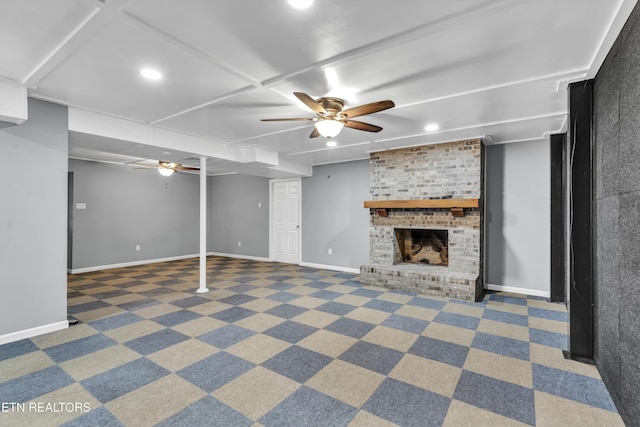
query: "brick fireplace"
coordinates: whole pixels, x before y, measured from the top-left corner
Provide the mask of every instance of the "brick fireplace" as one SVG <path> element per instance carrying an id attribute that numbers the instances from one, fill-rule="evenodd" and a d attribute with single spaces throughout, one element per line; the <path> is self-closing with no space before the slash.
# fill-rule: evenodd
<path id="1" fill-rule="evenodd" d="M 364 203 L 370 210 L 370 263 L 361 267 L 360 281 L 367 284 L 437 296 L 457 298 L 472 301 L 476 300 L 482 291 L 483 263 L 483 145 L 481 140 L 475 139 L 375 153 L 371 154 L 370 187 L 371 200 Z"/>

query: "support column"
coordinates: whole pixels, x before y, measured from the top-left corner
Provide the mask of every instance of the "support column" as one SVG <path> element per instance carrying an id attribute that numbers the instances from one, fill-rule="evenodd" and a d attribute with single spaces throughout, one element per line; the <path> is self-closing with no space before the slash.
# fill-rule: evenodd
<path id="1" fill-rule="evenodd" d="M 551 302 L 566 302 L 566 273 L 567 269 L 566 260 L 566 224 L 565 220 L 566 214 L 566 175 L 567 171 L 566 166 L 566 134 L 551 134 L 550 139 L 551 175 L 551 187 L 550 191 L 551 197 L 551 207 L 550 236 L 551 246 L 550 250 L 551 256 L 551 277 L 550 298 Z"/>
<path id="2" fill-rule="evenodd" d="M 569 260 L 570 278 L 567 294 L 569 301 L 568 309 L 569 321 L 569 347 L 568 356 L 573 359 L 588 362 L 592 362 L 594 355 L 594 335 L 593 246 L 594 239 L 593 206 L 593 145 L 592 141 L 593 119 L 593 79 L 581 82 L 571 83 L 568 88 L 569 96 L 569 122 L 568 126 L 570 178 L 570 243 L 571 251 Z"/>
<path id="3" fill-rule="evenodd" d="M 207 240 L 206 236 L 207 231 L 206 228 L 207 216 L 206 193 L 206 174 L 207 158 L 203 156 L 200 159 L 200 255 L 199 270 L 200 274 L 199 279 L 199 287 L 196 293 L 205 293 L 210 290 L 206 287 L 207 271 L 206 259 L 207 253 Z"/>

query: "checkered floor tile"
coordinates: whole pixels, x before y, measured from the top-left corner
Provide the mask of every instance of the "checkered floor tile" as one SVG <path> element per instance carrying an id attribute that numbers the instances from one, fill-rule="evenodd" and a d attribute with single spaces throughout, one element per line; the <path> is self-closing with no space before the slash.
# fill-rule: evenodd
<path id="1" fill-rule="evenodd" d="M 540 298 L 491 292 L 475 303 L 410 294 L 361 285 L 357 275 L 277 263 L 210 257 L 207 264 L 209 293 L 198 294 L 198 260 L 191 259 L 68 276 L 68 314 L 80 322 L 68 329 L 0 346 L 0 424 L 15 426 L 118 426 L 382 426 L 538 425 L 543 426 L 623 425 L 595 367 L 563 359 L 562 350 L 566 345 L 566 308 Z"/>

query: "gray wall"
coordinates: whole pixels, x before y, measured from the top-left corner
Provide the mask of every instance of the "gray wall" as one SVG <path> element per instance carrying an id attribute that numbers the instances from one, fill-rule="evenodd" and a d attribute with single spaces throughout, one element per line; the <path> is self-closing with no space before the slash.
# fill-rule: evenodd
<path id="1" fill-rule="evenodd" d="M 596 164 L 595 176 L 596 188 L 596 202 L 595 219 L 597 230 L 596 237 L 595 320 L 595 361 L 621 414 L 629 426 L 640 426 L 640 324 L 640 175 L 640 30 L 640 5 L 637 5 L 611 50 L 595 79 L 594 113 Z"/>
<path id="2" fill-rule="evenodd" d="M 269 258 L 269 179 L 241 174 L 212 176 L 208 182 L 208 190 L 210 205 L 208 228 L 208 251 L 220 253 Z M 237 242 L 241 242 L 240 248 Z"/>
<path id="3" fill-rule="evenodd" d="M 77 160 L 69 160 L 69 170 L 73 172 L 74 189 L 73 202 L 86 204 L 86 209 L 73 209 L 73 243 L 72 268 L 76 269 L 194 254 L 199 252 L 199 176 L 177 173 L 170 177 L 163 177 L 154 170 L 136 170 L 127 166 Z M 141 251 L 136 251 L 136 245 L 141 245 Z"/>
<path id="4" fill-rule="evenodd" d="M 485 165 L 486 175 L 486 286 L 493 285 L 522 289 L 526 293 L 532 291 L 537 293 L 550 291 L 550 158 L 549 143 L 533 141 L 490 146 L 486 147 L 487 160 Z"/>
<path id="5" fill-rule="evenodd" d="M 369 186 L 369 160 L 358 161 L 313 167 L 313 176 L 302 180 L 302 262 L 351 268 L 358 268 L 362 265 L 368 263 L 369 247 L 369 210 L 363 208 L 363 202 L 370 199 Z M 328 248 L 333 249 L 333 255 L 328 255 Z"/>
<path id="6" fill-rule="evenodd" d="M 0 132 L 0 151 L 3 165 L 0 169 L 0 198 L 2 205 L 0 212 L 0 287 L 2 294 L 0 301 L 0 336 L 7 334 L 66 321 L 66 228 L 68 127 L 66 107 L 31 99 L 29 103 L 29 119 L 22 125 L 1 127 Z"/>

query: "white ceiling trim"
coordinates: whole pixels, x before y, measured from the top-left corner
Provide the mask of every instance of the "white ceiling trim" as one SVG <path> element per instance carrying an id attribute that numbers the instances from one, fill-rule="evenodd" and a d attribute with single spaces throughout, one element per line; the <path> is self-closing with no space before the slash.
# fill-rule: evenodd
<path id="1" fill-rule="evenodd" d="M 479 128 L 499 125 L 522 122 L 546 118 L 565 116 L 566 118 L 567 112 L 558 112 L 556 113 L 524 117 L 501 121 L 489 122 L 463 127 L 448 129 L 443 131 L 431 132 L 426 132 L 417 134 L 391 138 L 381 139 L 375 142 L 381 143 L 385 142 L 400 141 L 404 139 L 408 139 L 413 138 L 433 135 L 437 135 L 460 131 L 475 129 Z"/>
<path id="2" fill-rule="evenodd" d="M 452 142 L 452 139 L 442 139 L 442 140 L 423 142 L 390 148 L 384 148 L 371 150 L 364 152 L 368 154 L 387 151 L 416 147 L 428 145 L 434 145 Z M 471 136 L 459 139 L 460 141 L 465 140 L 469 140 L 482 139 L 484 142 L 489 137 L 485 135 L 481 135 L 479 136 Z"/>
<path id="3" fill-rule="evenodd" d="M 102 111 L 85 107 L 64 101 L 56 98 L 50 97 L 35 93 L 30 93 L 29 97 L 36 99 L 61 105 L 66 106 L 71 110 L 72 108 L 75 109 L 89 112 L 105 116 L 123 120 L 130 122 L 138 123 L 142 125 L 146 125 L 148 123 L 134 119 L 109 113 Z"/>
<path id="4" fill-rule="evenodd" d="M 314 163 L 313 166 L 332 165 L 332 164 L 345 163 L 355 161 L 368 160 L 370 159 L 369 155 L 364 157 L 356 158 L 346 160 L 330 161 Z"/>
<path id="5" fill-rule="evenodd" d="M 563 79 L 557 81 L 555 90 L 558 94 L 562 88 L 566 90 L 569 84 L 575 82 L 579 81 L 583 81 L 586 77 L 587 79 L 588 70 L 583 71 L 576 74 Z"/>
<path id="6" fill-rule="evenodd" d="M 496 90 L 550 79 L 557 79 L 555 92 L 559 92 L 559 88 L 562 82 L 567 82 L 585 75 L 586 75 L 587 69 L 582 69 L 578 70 L 573 70 L 545 75 L 535 76 L 530 78 L 512 81 L 501 84 L 487 86 L 467 91 L 459 92 L 443 96 L 431 98 L 416 102 L 398 105 L 394 108 L 398 109 L 426 104 L 455 98 L 465 96 Z"/>
<path id="7" fill-rule="evenodd" d="M 590 79 L 594 78 L 604 61 L 614 43 L 635 6 L 638 0 L 622 0 L 622 1 L 599 45 L 599 46 L 592 60 L 586 77 Z"/>
<path id="8" fill-rule="evenodd" d="M 251 86 L 247 86 L 231 92 L 226 93 L 226 94 L 212 99 L 206 102 L 172 114 L 155 120 L 149 123 L 154 124 L 158 124 L 160 123 L 182 115 L 208 107 L 212 105 L 233 97 L 244 93 L 254 89 L 255 88 Z"/>
<path id="9" fill-rule="evenodd" d="M 230 144 L 234 144 L 238 143 L 245 142 L 257 139 L 261 139 L 265 137 L 270 136 L 292 132 L 304 128 L 309 127 L 309 122 L 307 124 L 286 129 L 265 133 L 259 135 L 241 139 L 236 140 L 228 142 Z"/>
<path id="10" fill-rule="evenodd" d="M 501 145 L 515 143 L 530 142 L 534 142 L 547 141 L 549 138 L 549 134 L 546 134 L 541 137 L 528 138 L 520 139 L 516 139 L 496 142 L 492 144 L 484 144 L 487 145 Z M 552 132 L 555 133 L 557 132 Z"/>

